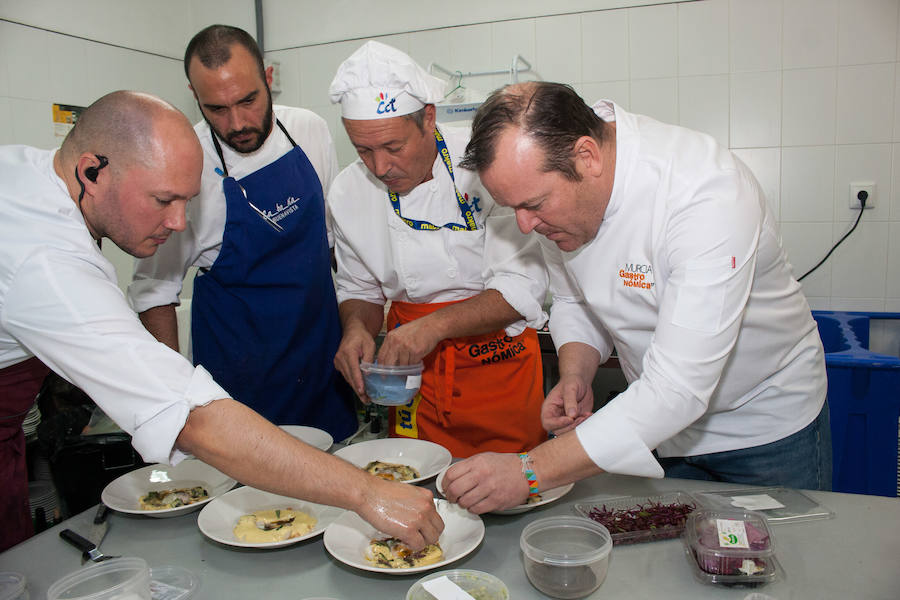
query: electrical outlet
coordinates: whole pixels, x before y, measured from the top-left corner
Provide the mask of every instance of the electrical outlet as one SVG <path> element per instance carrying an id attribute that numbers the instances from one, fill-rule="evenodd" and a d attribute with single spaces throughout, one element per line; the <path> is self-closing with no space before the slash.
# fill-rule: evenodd
<path id="1" fill-rule="evenodd" d="M 863 192 L 867 194 L 865 208 L 868 209 L 874 208 L 875 204 L 876 186 L 875 182 L 854 182 L 850 184 L 849 205 L 850 209 L 858 209 L 862 206 L 858 195 Z"/>

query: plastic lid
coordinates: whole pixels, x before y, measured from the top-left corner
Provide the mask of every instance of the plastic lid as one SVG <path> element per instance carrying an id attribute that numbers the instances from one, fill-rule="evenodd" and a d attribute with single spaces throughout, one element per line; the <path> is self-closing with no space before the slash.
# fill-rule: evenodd
<path id="1" fill-rule="evenodd" d="M 701 503 L 709 507 L 736 510 L 750 510 L 762 513 L 769 524 L 830 518 L 834 516 L 833 511 L 819 504 L 801 491 L 782 487 L 747 487 L 745 488 L 699 492 L 693 493 Z"/>
<path id="2" fill-rule="evenodd" d="M 0 572 L 0 600 L 16 600 L 25 595 L 26 575 L 15 572 Z"/>
<path id="3" fill-rule="evenodd" d="M 167 565 L 152 568 L 150 586 L 152 600 L 187 600 L 195 595 L 200 583 L 199 579 L 190 571 L 181 567 Z"/>
<path id="4" fill-rule="evenodd" d="M 507 586 L 498 578 L 493 575 L 481 571 L 464 569 L 435 572 L 418 580 L 409 590 L 406 595 L 406 600 L 434 600 L 435 596 L 425 590 L 424 583 L 441 577 L 445 577 L 468 593 L 477 591 L 479 600 L 506 600 L 510 598 Z"/>
<path id="5" fill-rule="evenodd" d="M 360 370 L 365 373 L 388 375 L 414 375 L 421 374 L 424 368 L 424 363 L 421 362 L 409 365 L 381 365 L 376 363 L 360 362 Z"/>
<path id="6" fill-rule="evenodd" d="M 138 597 L 149 597 L 149 578 L 150 570 L 145 560 L 135 557 L 127 557 L 108 560 L 68 574 L 51 585 L 47 592 L 47 600 L 56 600 L 60 598 L 88 598 L 97 600 L 132 594 Z"/>
<path id="7" fill-rule="evenodd" d="M 555 516 L 536 520 L 525 527 L 520 537 L 520 546 L 526 557 L 538 563 L 566 566 L 588 565 L 606 558 L 612 549 L 612 540 L 609 532 L 603 525 L 582 517 L 568 516 Z"/>

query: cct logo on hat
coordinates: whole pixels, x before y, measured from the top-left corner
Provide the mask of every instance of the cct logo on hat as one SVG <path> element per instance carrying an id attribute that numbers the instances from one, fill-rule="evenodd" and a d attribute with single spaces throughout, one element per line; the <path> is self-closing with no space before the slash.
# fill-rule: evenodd
<path id="1" fill-rule="evenodd" d="M 391 112 L 397 113 L 397 110 L 395 103 L 396 97 L 388 99 L 383 91 L 375 99 L 377 105 L 376 114 L 385 114 Z"/>

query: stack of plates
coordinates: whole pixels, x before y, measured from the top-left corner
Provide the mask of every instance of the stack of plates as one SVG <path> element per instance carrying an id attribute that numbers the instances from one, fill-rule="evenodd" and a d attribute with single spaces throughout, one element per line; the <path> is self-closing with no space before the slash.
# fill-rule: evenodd
<path id="1" fill-rule="evenodd" d="M 22 426 L 26 440 L 29 441 L 35 438 L 37 428 L 41 421 L 41 414 L 36 402 L 26 415 Z"/>
<path id="2" fill-rule="evenodd" d="M 28 483 L 29 489 L 29 497 L 32 519 L 35 519 L 36 512 L 38 508 L 42 508 L 47 525 L 55 524 L 61 520 L 61 514 L 58 495 L 55 487 L 51 481 L 33 481 Z"/>

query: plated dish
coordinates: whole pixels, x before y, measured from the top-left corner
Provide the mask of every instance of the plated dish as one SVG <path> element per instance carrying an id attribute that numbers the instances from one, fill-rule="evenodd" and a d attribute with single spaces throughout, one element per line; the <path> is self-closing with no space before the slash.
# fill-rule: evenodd
<path id="1" fill-rule="evenodd" d="M 187 459 L 175 466 L 160 464 L 150 465 L 122 475 L 107 485 L 101 493 L 101 500 L 112 509 L 124 513 L 144 515 L 157 518 L 173 517 L 199 509 L 213 499 L 234 487 L 236 481 L 198 459 Z M 142 508 L 141 500 L 167 490 L 188 490 L 199 487 L 206 491 L 206 498 L 199 494 L 191 502 L 179 501 L 167 502 L 165 507 L 154 509 Z"/>
<path id="2" fill-rule="evenodd" d="M 326 528 L 323 540 L 327 551 L 338 560 L 349 566 L 363 570 L 393 575 L 405 575 L 439 568 L 462 558 L 472 552 L 480 543 L 484 535 L 484 525 L 480 517 L 444 500 L 435 499 L 436 507 L 445 524 L 445 528 L 438 541 L 443 553 L 442 559 L 432 564 L 402 568 L 394 568 L 378 566 L 366 559 L 373 539 L 382 539 L 390 537 L 378 531 L 352 511 L 345 512 Z"/>
<path id="3" fill-rule="evenodd" d="M 201 532 L 212 540 L 228 545 L 237 547 L 266 549 L 287 546 L 319 535 L 345 511 L 338 508 L 295 499 L 244 486 L 226 493 L 206 505 L 199 515 L 197 522 Z M 315 520 L 312 529 L 299 536 L 271 542 L 249 542 L 239 539 L 235 533 L 235 527 L 241 518 L 247 515 L 272 510 L 283 510 L 287 508 L 304 513 Z"/>
<path id="4" fill-rule="evenodd" d="M 372 461 L 381 461 L 387 463 L 403 465 L 414 468 L 420 475 L 405 482 L 409 483 L 417 483 L 431 478 L 450 465 L 452 458 L 450 452 L 441 445 L 431 442 L 422 440 L 405 438 L 381 438 L 352 444 L 339 449 L 333 454 L 362 469 L 366 468 Z"/>
<path id="5" fill-rule="evenodd" d="M 510 515 L 526 512 L 540 506 L 554 502 L 567 494 L 574 486 L 574 482 L 566 485 L 555 488 L 545 491 L 541 491 L 539 500 L 517 506 L 507 509 L 491 511 L 491 514 Z M 446 496 L 443 489 L 443 479 L 447 469 L 445 468 L 439 474 L 436 481 L 436 489 L 441 495 Z"/>
<path id="6" fill-rule="evenodd" d="M 318 448 L 324 451 L 328 451 L 333 443 L 333 437 L 326 431 L 313 427 L 297 425 L 281 425 L 280 428 L 295 437 L 308 444 Z"/>

